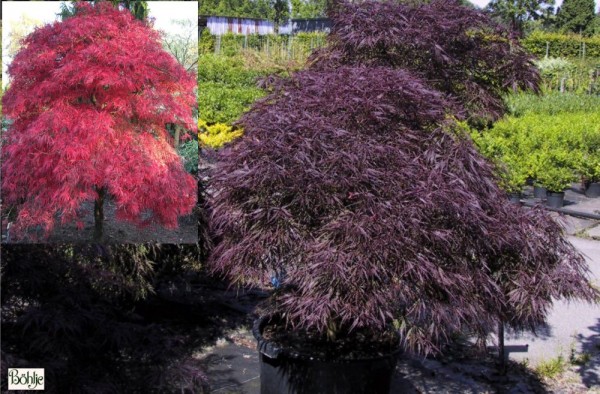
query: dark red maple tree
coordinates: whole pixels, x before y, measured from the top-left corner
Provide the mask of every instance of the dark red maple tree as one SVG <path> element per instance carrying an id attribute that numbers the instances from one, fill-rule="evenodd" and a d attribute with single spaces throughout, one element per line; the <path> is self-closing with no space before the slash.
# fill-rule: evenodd
<path id="1" fill-rule="evenodd" d="M 58 218 L 62 224 L 75 220 L 81 226 L 82 204 L 87 201 L 95 202 L 95 239 L 102 239 L 103 205 L 109 195 L 114 201 L 117 218 L 138 224 L 159 223 L 168 228 L 176 228 L 178 216 L 190 213 L 196 202 L 197 186 L 195 178 L 185 172 L 181 159 L 172 147 L 172 138 L 164 126 L 168 123 L 181 125 L 188 130 L 196 130 L 191 109 L 196 106 L 195 75 L 187 72 L 162 47 L 159 33 L 147 23 L 135 19 L 129 11 L 117 9 L 109 3 L 90 4 L 84 2 L 75 4 L 76 16 L 37 29 L 23 41 L 23 47 L 7 70 L 12 81 L 3 99 L 4 114 L 14 122 L 5 135 L 3 143 L 2 186 L 3 199 L 6 204 L 19 206 L 14 229 L 20 232 L 33 226 L 41 226 L 47 236 Z"/>

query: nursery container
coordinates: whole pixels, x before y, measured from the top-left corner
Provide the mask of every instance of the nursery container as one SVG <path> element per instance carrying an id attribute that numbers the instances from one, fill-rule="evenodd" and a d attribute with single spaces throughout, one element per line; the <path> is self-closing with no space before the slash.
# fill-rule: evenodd
<path id="1" fill-rule="evenodd" d="M 597 183 L 590 183 L 588 187 L 586 188 L 585 195 L 590 198 L 593 198 L 600 197 L 600 183 L 596 182 Z"/>
<path id="2" fill-rule="evenodd" d="M 521 202 L 521 193 L 515 192 L 511 193 L 509 193 L 509 201 L 516 204 L 520 204 Z"/>
<path id="3" fill-rule="evenodd" d="M 564 203 L 564 197 L 565 193 L 563 192 L 548 192 L 546 202 L 547 206 L 551 207 L 552 208 L 559 208 L 563 207 Z"/>
<path id="4" fill-rule="evenodd" d="M 534 185 L 533 191 L 534 195 L 534 198 L 542 199 L 543 200 L 547 198 L 547 190 L 545 187 L 539 186 Z"/>
<path id="5" fill-rule="evenodd" d="M 269 317 L 264 317 L 255 321 L 253 329 L 253 333 L 258 342 L 258 348 L 260 355 L 260 366 L 261 394 L 386 394 L 390 392 L 391 380 L 400 350 L 381 356 L 376 356 L 369 358 L 346 360 L 324 360 L 310 354 L 302 354 L 286 348 L 266 339 L 262 335 L 263 330 L 269 321 Z"/>

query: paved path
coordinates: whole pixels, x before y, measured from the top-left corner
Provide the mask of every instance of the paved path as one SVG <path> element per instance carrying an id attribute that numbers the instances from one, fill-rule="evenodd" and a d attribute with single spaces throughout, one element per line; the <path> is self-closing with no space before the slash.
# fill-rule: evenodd
<path id="1" fill-rule="evenodd" d="M 519 335 L 512 334 L 506 334 L 506 346 L 529 344 L 528 352 L 511 353 L 509 357 L 515 360 L 521 360 L 528 359 L 531 365 L 535 366 L 541 362 L 547 361 L 562 355 L 568 361 L 572 351 L 578 354 L 583 352 L 594 355 L 593 359 L 583 367 L 578 368 L 584 383 L 589 387 L 595 385 L 600 386 L 600 305 L 590 305 L 586 303 L 560 301 L 555 303 L 554 307 L 549 316 L 547 329 L 543 330 L 537 338 L 527 333 Z M 600 241 L 570 237 L 569 239 L 587 258 L 591 272 L 592 283 L 600 287 Z"/>

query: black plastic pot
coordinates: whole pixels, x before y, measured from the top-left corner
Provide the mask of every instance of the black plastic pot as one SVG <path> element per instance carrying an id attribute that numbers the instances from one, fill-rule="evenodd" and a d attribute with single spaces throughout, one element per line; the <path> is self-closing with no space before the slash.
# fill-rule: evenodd
<path id="1" fill-rule="evenodd" d="M 547 197 L 546 204 L 550 207 L 555 208 L 559 208 L 563 207 L 564 203 L 564 199 L 565 193 L 563 192 L 548 192 Z"/>
<path id="2" fill-rule="evenodd" d="M 303 354 L 284 348 L 262 337 L 262 331 L 269 322 L 269 317 L 264 317 L 255 321 L 253 329 L 253 333 L 258 342 L 258 348 L 260 355 L 260 366 L 261 394 L 388 394 L 390 390 L 391 380 L 400 350 L 387 355 L 370 358 L 347 360 L 323 360 L 308 354 Z"/>
<path id="3" fill-rule="evenodd" d="M 509 200 L 511 203 L 520 204 L 521 204 L 521 194 L 517 192 L 511 192 L 513 193 L 509 193 Z"/>
<path id="4" fill-rule="evenodd" d="M 535 186 L 535 184 L 533 190 L 534 198 L 538 198 L 543 200 L 547 198 L 547 190 L 545 187 L 539 186 Z"/>
<path id="5" fill-rule="evenodd" d="M 590 183 L 588 187 L 586 188 L 585 195 L 590 198 L 595 198 L 600 197 L 600 183 Z"/>

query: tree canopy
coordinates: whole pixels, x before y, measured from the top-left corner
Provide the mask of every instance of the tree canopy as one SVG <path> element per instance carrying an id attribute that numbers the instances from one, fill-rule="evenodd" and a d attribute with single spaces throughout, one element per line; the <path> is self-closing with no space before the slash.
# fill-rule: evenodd
<path id="1" fill-rule="evenodd" d="M 202 15 L 221 16 L 242 17 L 264 19 L 274 19 L 274 10 L 272 6 L 273 0 L 199 0 L 199 14 Z"/>
<path id="2" fill-rule="evenodd" d="M 564 0 L 557 14 L 556 21 L 557 27 L 564 31 L 579 33 L 583 33 L 592 32 L 595 15 L 595 4 L 594 0 Z"/>
<path id="3" fill-rule="evenodd" d="M 521 34 L 523 33 L 527 22 L 543 19 L 548 17 L 553 14 L 555 1 L 553 0 L 491 0 L 485 9 L 492 14 L 495 18 Z"/>
<path id="4" fill-rule="evenodd" d="M 454 118 L 491 112 L 499 117 L 498 96 L 515 87 L 536 89 L 539 81 L 531 59 L 508 32 L 480 12 L 459 5 L 457 1 L 437 0 L 416 6 L 373 1 L 341 4 L 332 15 L 333 25 L 327 46 L 314 55 L 307 69 L 294 73 L 289 79 L 273 77 L 265 82 L 272 94 L 256 103 L 240 120 L 245 135 L 220 151 L 211 182 L 212 231 L 216 241 L 209 265 L 238 283 L 263 284 L 271 278 L 277 284 L 272 307 L 292 329 L 310 332 L 310 337 L 331 339 L 357 331 L 376 338 L 386 329 L 398 330 L 402 348 L 419 353 L 435 352 L 457 332 L 489 333 L 500 321 L 518 329 L 533 329 L 543 323 L 554 297 L 593 299 L 598 293 L 587 282 L 585 260 L 562 235 L 561 228 L 545 213 L 511 204 L 498 187 L 492 165 L 481 156 Z"/>
<path id="5" fill-rule="evenodd" d="M 190 213 L 196 201 L 196 180 L 184 171 L 181 158 L 173 149 L 165 124 L 170 123 L 181 125 L 188 130 L 197 130 L 191 113 L 196 105 L 195 72 L 187 72 L 162 47 L 159 33 L 133 17 L 129 11 L 116 9 L 109 3 L 101 2 L 95 5 L 84 2 L 76 4 L 77 13 L 68 19 L 41 27 L 24 40 L 25 46 L 15 57 L 8 70 L 12 83 L 3 98 L 4 114 L 14 122 L 4 137 L 2 173 L 2 187 L 4 203 L 19 206 L 16 228 L 21 230 L 33 226 L 41 226 L 47 234 L 58 219 L 63 223 L 80 219 L 84 213 L 81 205 L 87 201 L 97 201 L 106 194 L 114 200 L 117 217 L 139 224 L 156 222 L 171 228 L 176 227 L 178 216 Z"/>

